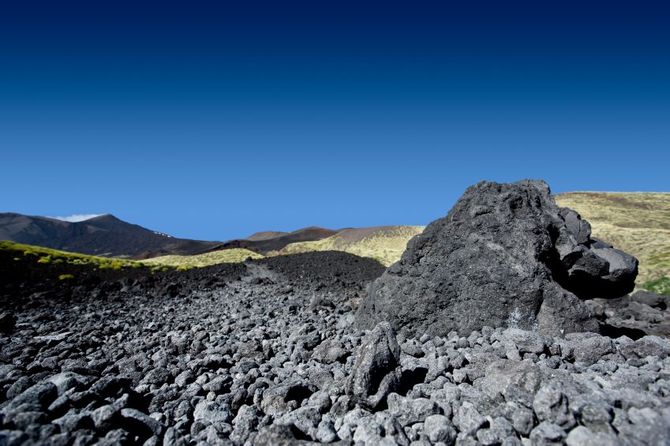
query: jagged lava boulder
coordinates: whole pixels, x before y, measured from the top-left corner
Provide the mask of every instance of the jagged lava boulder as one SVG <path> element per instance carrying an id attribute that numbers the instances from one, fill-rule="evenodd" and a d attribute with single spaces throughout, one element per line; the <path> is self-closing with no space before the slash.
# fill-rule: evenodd
<path id="1" fill-rule="evenodd" d="M 469 188 L 446 217 L 434 221 L 422 233 L 411 240 L 400 261 L 389 267 L 383 275 L 371 284 L 357 314 L 358 328 L 370 329 L 379 321 L 388 320 L 395 330 L 411 335 L 444 335 L 453 330 L 466 334 L 486 326 L 498 327 L 513 326 L 528 329 L 538 329 L 546 335 L 580 331 L 598 331 L 598 325 L 589 308 L 581 299 L 594 297 L 607 298 L 620 296 L 632 290 L 637 272 L 637 259 L 591 237 L 591 226 L 572 210 L 558 207 L 551 196 L 549 186 L 541 181 L 525 180 L 514 184 L 483 182 Z"/>

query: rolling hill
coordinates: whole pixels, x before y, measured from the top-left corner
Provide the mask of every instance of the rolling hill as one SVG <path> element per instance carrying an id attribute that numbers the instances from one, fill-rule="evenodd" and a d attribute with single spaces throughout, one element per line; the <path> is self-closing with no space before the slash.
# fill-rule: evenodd
<path id="1" fill-rule="evenodd" d="M 423 230 L 423 226 L 378 226 L 380 227 L 357 228 L 344 229 L 329 237 L 320 240 L 292 243 L 279 250 L 268 253 L 268 255 L 281 255 L 315 251 L 342 251 L 361 256 L 372 258 L 387 266 L 398 260 L 405 249 L 408 241 Z"/>
<path id="2" fill-rule="evenodd" d="M 253 241 L 260 241 L 267 240 L 289 234 L 288 232 L 276 231 L 260 231 L 262 232 L 257 232 L 253 234 L 246 238 L 246 240 Z"/>
<path id="3" fill-rule="evenodd" d="M 243 262 L 248 259 L 257 259 L 264 258 L 264 256 L 253 251 L 241 248 L 231 248 L 194 255 L 171 255 L 161 256 L 143 260 L 142 263 L 146 265 L 169 266 L 185 269 L 190 268 L 198 268 L 223 263 L 238 263 Z"/>
<path id="4" fill-rule="evenodd" d="M 240 248 L 249 250 L 264 255 L 272 251 L 277 251 L 292 243 L 310 241 L 317 241 L 329 237 L 338 233 L 338 231 L 314 226 L 304 228 L 291 232 L 283 232 L 269 231 L 256 233 L 246 239 L 238 239 L 229 241 L 219 244 L 211 249 L 211 251 L 235 248 Z"/>
<path id="5" fill-rule="evenodd" d="M 179 254 L 184 255 L 201 253 L 210 249 L 220 243 L 176 238 L 123 221 L 110 214 L 103 215 L 79 222 L 69 222 L 47 217 L 31 216 L 13 213 L 1 213 L 0 218 L 0 240 L 4 240 L 79 253 L 102 256 L 143 258 L 167 254 Z"/>
<path id="6" fill-rule="evenodd" d="M 0 242 L 0 253 L 7 258 L 11 257 L 13 261 L 27 261 L 41 265 L 85 265 L 100 269 L 108 269 L 117 270 L 131 268 L 138 268 L 144 266 L 141 261 L 117 258 L 103 257 L 71 252 L 7 241 L 4 240 Z"/>

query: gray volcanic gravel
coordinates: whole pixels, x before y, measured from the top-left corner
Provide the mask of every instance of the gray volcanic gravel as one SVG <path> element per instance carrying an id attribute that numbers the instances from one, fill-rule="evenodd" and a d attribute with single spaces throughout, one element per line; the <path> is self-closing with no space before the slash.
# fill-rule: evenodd
<path id="1" fill-rule="evenodd" d="M 227 273 L 213 269 L 181 275 L 177 284 L 124 281 L 115 286 L 77 289 L 69 299 L 30 300 L 31 305 L 16 305 L 1 318 L 6 325 L 0 333 L 0 444 L 144 444 L 148 445 L 237 444 L 278 445 L 321 443 L 375 445 L 644 445 L 670 444 L 670 341 L 660 336 L 610 338 L 589 332 L 551 337 L 509 326 L 495 329 L 485 326 L 462 337 L 455 330 L 443 336 L 420 334 L 406 339 L 383 322 L 362 333 L 354 328 L 355 311 L 367 285 L 384 269 L 371 261 L 340 253 L 316 253 L 279 258 L 234 267 Z"/>

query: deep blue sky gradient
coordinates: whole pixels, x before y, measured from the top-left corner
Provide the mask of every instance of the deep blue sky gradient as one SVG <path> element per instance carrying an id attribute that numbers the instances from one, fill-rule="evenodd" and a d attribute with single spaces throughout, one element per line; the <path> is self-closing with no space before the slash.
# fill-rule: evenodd
<path id="1" fill-rule="evenodd" d="M 224 2 L 126 2 L 101 0 L 81 2 L 2 2 L 0 14 L 0 210 L 42 215 L 110 212 L 126 220 L 178 236 L 222 240 L 269 229 L 290 230 L 309 225 L 333 227 L 426 223 L 445 214 L 467 186 L 483 179 L 511 181 L 527 177 L 547 179 L 555 192 L 577 190 L 670 191 L 670 8 L 666 2 L 477 1 L 461 2 L 394 1 Z"/>

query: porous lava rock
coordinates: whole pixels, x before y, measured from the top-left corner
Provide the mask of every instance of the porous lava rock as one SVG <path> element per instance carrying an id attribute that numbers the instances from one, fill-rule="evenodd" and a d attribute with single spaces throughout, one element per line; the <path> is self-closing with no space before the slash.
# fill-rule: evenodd
<path id="1" fill-rule="evenodd" d="M 445 335 L 453 330 L 466 334 L 486 326 L 537 329 L 546 334 L 558 334 L 581 331 L 598 331 L 598 324 L 589 308 L 582 299 L 595 297 L 610 298 L 621 296 L 632 290 L 637 272 L 637 259 L 602 242 L 592 238 L 590 225 L 574 211 L 556 206 L 546 182 L 526 180 L 510 184 L 480 182 L 467 190 L 446 217 L 434 221 L 422 233 L 411 240 L 400 261 L 389 267 L 383 275 L 372 283 L 357 313 L 357 325 L 367 330 L 383 319 L 389 321 L 395 330 L 411 335 Z"/>
<path id="2" fill-rule="evenodd" d="M 399 363 L 400 349 L 391 326 L 386 322 L 382 322 L 375 327 L 364 339 L 361 347 L 358 353 L 353 372 L 350 376 L 347 385 L 347 393 L 353 396 L 358 401 L 369 407 L 377 407 L 386 397 L 390 391 L 395 390 L 398 384 L 399 377 L 395 370 Z"/>

